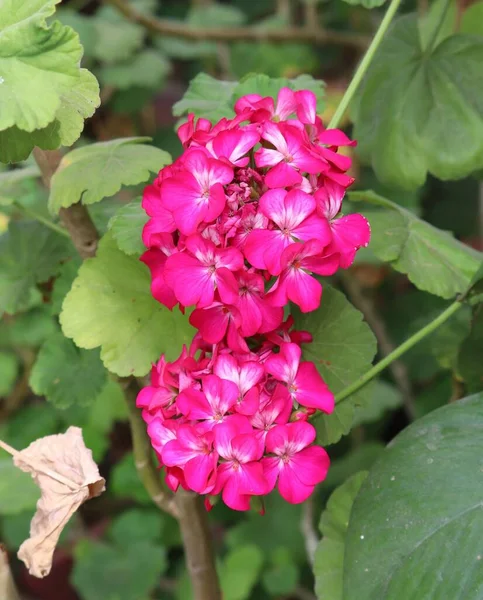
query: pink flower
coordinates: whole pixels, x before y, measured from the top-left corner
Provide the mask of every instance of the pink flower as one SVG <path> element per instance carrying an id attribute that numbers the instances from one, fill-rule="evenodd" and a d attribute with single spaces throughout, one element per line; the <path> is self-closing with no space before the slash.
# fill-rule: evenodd
<path id="1" fill-rule="evenodd" d="M 312 362 L 300 362 L 302 352 L 300 347 L 293 343 L 281 343 L 279 354 L 272 354 L 265 362 L 265 370 L 277 380 L 285 382 L 293 400 L 305 407 L 317 409 L 330 414 L 334 408 L 334 397 L 320 375 Z"/>
<path id="2" fill-rule="evenodd" d="M 300 183 L 302 179 L 300 172 L 317 173 L 322 171 L 324 166 L 322 161 L 309 151 L 304 133 L 298 129 L 286 123 L 275 124 L 267 121 L 263 127 L 262 138 L 274 146 L 274 149 L 261 147 L 255 154 L 256 167 L 272 167 L 265 177 L 265 183 L 271 188 L 290 186 Z"/>
<path id="3" fill-rule="evenodd" d="M 249 130 L 233 129 L 220 132 L 208 145 L 208 148 L 211 149 L 215 157 L 221 160 L 224 160 L 234 166 L 243 167 L 247 166 L 249 162 L 249 157 L 245 155 L 259 142 L 260 136 L 255 130 Z"/>
<path id="4" fill-rule="evenodd" d="M 266 437 L 266 446 L 267 452 L 276 456 L 262 459 L 264 474 L 267 480 L 269 489 L 273 489 L 278 478 L 278 488 L 281 495 L 286 501 L 295 504 L 301 503 L 309 497 L 317 484 L 325 479 L 330 463 L 328 455 L 323 448 L 316 446 L 307 447 L 315 440 L 316 434 L 314 427 L 306 422 L 295 422 L 275 427 L 269 431 Z"/>
<path id="5" fill-rule="evenodd" d="M 289 300 L 298 305 L 303 313 L 315 310 L 320 304 L 322 292 L 322 285 L 314 278 L 309 273 L 315 273 L 326 276 L 334 274 L 339 265 L 339 254 L 334 254 L 327 256 L 322 256 L 323 248 L 317 240 L 310 240 L 303 244 L 292 244 L 284 250 L 280 259 L 282 270 L 281 274 L 267 296 L 268 301 L 275 306 L 285 306 Z"/>
<path id="6" fill-rule="evenodd" d="M 357 250 L 362 247 L 366 247 L 369 243 L 370 237 L 370 226 L 367 220 L 360 214 L 350 214 L 336 218 L 340 211 L 343 197 L 345 193 L 345 189 L 341 186 L 328 180 L 325 185 L 316 192 L 315 197 L 317 204 L 319 214 L 323 214 L 328 220 L 330 225 L 332 236 L 331 251 L 340 253 L 340 267 L 347 268 L 353 263 Z"/>
<path id="7" fill-rule="evenodd" d="M 215 302 L 210 306 L 203 309 L 195 309 L 190 317 L 190 323 L 199 330 L 204 339 L 211 344 L 216 344 L 222 341 L 226 337 L 229 348 L 236 352 L 248 352 L 248 347 L 245 340 L 240 333 L 242 318 L 237 308 L 233 306 L 227 305 L 219 302 Z"/>
<path id="8" fill-rule="evenodd" d="M 233 169 L 223 162 L 209 157 L 202 149 L 191 149 L 183 157 L 183 170 L 176 175 L 164 181 L 161 186 L 161 201 L 164 207 L 173 213 L 174 219 L 179 230 L 185 235 L 194 234 L 200 222 L 213 220 L 220 215 L 223 210 L 226 200 L 223 185 L 228 184 L 233 178 Z"/>
<path id="9" fill-rule="evenodd" d="M 176 404 L 179 411 L 190 420 L 198 420 L 205 421 L 204 425 L 210 430 L 215 424 L 223 422 L 229 412 L 237 402 L 238 398 L 238 388 L 233 382 L 224 380 L 215 375 L 208 375 L 202 378 L 202 391 L 194 388 L 188 388 L 179 394 Z"/>
<path id="10" fill-rule="evenodd" d="M 264 194 L 259 201 L 260 210 L 277 225 L 277 229 L 257 229 L 252 231 L 247 238 L 243 251 L 246 257 L 253 266 L 262 269 L 266 269 L 273 275 L 278 275 L 281 270 L 281 264 L 280 257 L 284 249 L 290 244 L 299 239 L 304 240 L 317 239 L 323 247 L 331 241 L 330 228 L 326 219 L 322 218 L 316 214 L 316 203 L 314 197 L 299 190 L 286 191 L 282 189 L 273 189 Z"/>
<path id="11" fill-rule="evenodd" d="M 240 321 L 240 331 L 243 336 L 250 337 L 257 333 L 263 333 L 274 330 L 281 324 L 283 317 L 283 308 L 271 306 L 264 294 L 264 282 L 262 277 L 255 273 L 250 273 L 246 271 L 241 271 L 235 274 L 238 280 L 239 286 L 239 298 L 237 304 L 237 308 L 243 317 Z"/>
<path id="12" fill-rule="evenodd" d="M 253 427 L 262 431 L 265 436 L 268 431 L 277 424 L 286 424 L 288 421 L 293 408 L 292 400 L 287 388 L 280 384 L 277 384 L 272 395 L 265 394 L 259 409 L 250 420 Z"/>
<path id="13" fill-rule="evenodd" d="M 241 414 L 251 416 L 258 410 L 259 404 L 259 392 L 257 385 L 265 374 L 264 368 L 259 362 L 253 361 L 245 361 L 240 364 L 233 355 L 227 354 L 220 354 L 217 359 L 214 366 L 214 373 L 222 379 L 233 382 L 238 387 L 238 395 L 237 404 L 235 410 Z"/>
<path id="14" fill-rule="evenodd" d="M 150 269 L 151 275 L 151 291 L 154 298 L 164 305 L 171 309 L 176 305 L 178 301 L 171 287 L 167 285 L 164 276 L 165 265 L 168 257 L 176 251 L 171 234 L 166 233 L 164 234 L 156 234 L 149 239 L 156 246 L 146 251 L 139 259 Z"/>
<path id="15" fill-rule="evenodd" d="M 264 451 L 264 443 L 260 436 L 256 435 L 246 417 L 238 416 L 233 416 L 214 428 L 214 445 L 216 450 L 225 461 L 218 467 L 217 478 L 212 494 L 216 495 L 222 492 L 223 501 L 232 509 L 244 511 L 250 508 L 250 495 L 262 495 L 266 493 L 267 486 L 262 466 L 260 462 Z"/>
<path id="16" fill-rule="evenodd" d="M 181 424 L 176 433 L 176 438 L 169 441 L 162 447 L 162 459 L 164 464 L 170 467 L 182 467 L 185 481 L 189 488 L 201 494 L 209 493 L 214 487 L 218 459 L 218 455 L 213 446 L 214 434 L 210 431 L 204 432 L 202 428 L 186 424 Z"/>
<path id="17" fill-rule="evenodd" d="M 203 238 L 198 233 L 186 238 L 186 252 L 181 252 L 171 255 L 166 262 L 164 274 L 165 281 L 173 290 L 178 301 L 185 306 L 196 304 L 199 308 L 209 306 L 214 300 L 215 287 L 223 301 L 234 304 L 238 298 L 238 286 L 231 271 L 240 269 L 243 264 L 243 255 L 235 248 L 219 249 L 210 241 Z"/>

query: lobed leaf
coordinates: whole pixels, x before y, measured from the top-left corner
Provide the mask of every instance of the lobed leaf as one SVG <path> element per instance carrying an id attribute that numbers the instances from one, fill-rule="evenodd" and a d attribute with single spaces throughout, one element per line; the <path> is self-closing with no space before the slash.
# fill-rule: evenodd
<path id="1" fill-rule="evenodd" d="M 142 232 L 144 225 L 148 222 L 148 217 L 142 208 L 140 198 L 120 208 L 110 221 L 108 227 L 120 250 L 129 255 L 140 255 L 145 251 L 145 247 L 142 241 Z"/>
<path id="2" fill-rule="evenodd" d="M 77 346 L 87 349 L 101 347 L 101 358 L 106 368 L 120 376 L 145 375 L 163 351 L 169 360 L 178 356 L 184 343 L 189 343 L 195 332 L 188 322 L 188 318 L 176 309 L 172 313 L 152 298 L 150 291 L 150 278 L 147 268 L 135 258 L 128 256 L 119 250 L 110 233 L 101 240 L 96 258 L 86 260 L 64 301 L 60 321 L 65 335 L 73 339 Z"/>

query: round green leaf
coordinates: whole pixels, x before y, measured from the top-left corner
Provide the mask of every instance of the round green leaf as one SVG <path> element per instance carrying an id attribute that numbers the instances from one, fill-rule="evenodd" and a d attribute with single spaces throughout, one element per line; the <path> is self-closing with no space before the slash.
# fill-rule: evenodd
<path id="1" fill-rule="evenodd" d="M 93 144 L 73 150 L 63 157 L 59 167 L 52 179 L 49 201 L 49 207 L 52 212 L 57 213 L 61 207 L 68 207 L 80 200 L 84 204 L 92 204 L 113 195 L 120 190 L 123 185 L 133 185 L 141 183 L 149 179 L 151 172 L 156 172 L 171 161 L 169 154 L 155 147 L 144 144 L 149 138 L 137 137 L 139 138 L 126 138 Z"/>
<path id="2" fill-rule="evenodd" d="M 481 533 L 483 526 L 483 395 L 478 394 L 436 410 L 414 423 L 400 434 L 387 448 L 368 476 L 354 502 L 347 534 L 344 562 L 344 600 L 418 600 L 425 599 L 480 600 L 483 584 Z"/>
<path id="3" fill-rule="evenodd" d="M 19 368 L 18 360 L 15 354 L 10 352 L 0 352 L 0 397 L 9 395 L 12 390 L 16 380 Z"/>
<path id="4" fill-rule="evenodd" d="M 144 50 L 125 62 L 112 65 L 106 65 L 100 70 L 99 77 L 101 81 L 104 85 L 111 85 L 118 89 L 123 90 L 136 86 L 154 89 L 159 89 L 172 68 L 168 59 L 160 52 L 153 50 Z"/>
<path id="5" fill-rule="evenodd" d="M 150 279 L 147 267 L 134 257 L 130 257 L 120 251 L 109 233 L 101 240 L 96 258 L 86 260 L 81 267 L 78 276 L 64 301 L 60 321 L 65 335 L 73 339 L 78 347 L 89 349 L 101 346 L 101 359 L 109 370 L 121 376 L 142 376 L 148 372 L 152 364 L 165 351 L 168 360 L 178 356 L 184 343 L 190 344 L 195 330 L 189 325 L 188 317 L 176 309 L 171 312 L 152 298 L 150 290 Z"/>
<path id="6" fill-rule="evenodd" d="M 223 600 L 248 600 L 250 597 L 250 593 L 257 580 L 264 561 L 264 556 L 260 549 L 254 545 L 245 545 L 232 550 L 225 558 L 222 566 L 220 570 L 220 583 L 223 593 Z"/>
<path id="7" fill-rule="evenodd" d="M 155 542 L 160 538 L 163 525 L 163 515 L 159 511 L 149 510 L 132 509 L 123 513 L 113 521 L 109 529 L 109 538 L 121 546 L 127 543 L 131 544 L 137 542 Z"/>

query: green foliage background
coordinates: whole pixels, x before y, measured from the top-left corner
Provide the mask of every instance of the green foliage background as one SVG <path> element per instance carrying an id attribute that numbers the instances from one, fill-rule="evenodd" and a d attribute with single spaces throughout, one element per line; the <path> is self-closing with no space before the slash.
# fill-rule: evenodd
<path id="1" fill-rule="evenodd" d="M 256 0 L 130 0 L 130 6 L 147 17 L 173 20 L 189 28 L 257 27 L 274 32 L 289 26 L 328 29 L 341 39 L 333 43 L 249 41 L 219 42 L 158 35 L 126 19 L 110 3 L 99 0 L 24 0 L 20 10 L 15 0 L 0 1 L 0 161 L 0 269 L 0 438 L 19 450 L 38 438 L 79 424 L 107 483 L 107 493 L 82 507 L 61 538 L 50 577 L 35 582 L 17 561 L 12 565 L 21 591 L 38 600 L 190 600 L 191 594 L 178 527 L 174 519 L 156 510 L 137 476 L 131 449 L 127 407 L 119 377 L 147 375 L 151 364 L 164 351 L 172 360 L 193 334 L 185 316 L 167 311 L 151 298 L 148 272 L 138 259 L 143 250 L 140 237 L 145 218 L 138 201 L 144 184 L 182 151 L 174 130 L 188 112 L 214 120 L 231 115 L 234 100 L 247 92 L 275 96 L 281 87 L 310 88 L 318 95 L 318 112 L 328 124 L 363 52 L 343 34 L 372 38 L 386 8 L 381 1 Z M 210 515 L 224 600 L 433 600 L 478 600 L 483 586 L 481 571 L 481 434 L 483 375 L 483 318 L 481 290 L 483 235 L 483 4 L 435 0 L 428 5 L 407 1 L 392 25 L 340 126 L 360 141 L 351 153 L 356 182 L 343 210 L 363 212 L 372 224 L 372 242 L 346 274 L 325 284 L 321 310 L 306 316 L 293 311 L 297 325 L 314 333 L 314 342 L 306 351 L 339 399 L 334 414 L 317 419 L 318 442 L 327 446 L 333 464 L 327 478 L 307 506 L 286 505 L 275 492 L 266 501 L 266 515 L 234 513 L 219 503 Z M 8 455 L 0 454 L 0 539 L 14 554 L 26 536 L 38 493 L 30 478 L 14 469 Z M 344 390 L 381 358 L 464 296 L 467 303 L 366 387 L 344 396 Z M 102 238 L 96 257 L 82 262 L 59 221 L 59 211 L 80 201 L 86 206 Z M 65 156 L 47 191 L 31 153 L 34 146 L 49 150 L 62 146 Z M 322 537 L 313 562 L 313 536 Z"/>

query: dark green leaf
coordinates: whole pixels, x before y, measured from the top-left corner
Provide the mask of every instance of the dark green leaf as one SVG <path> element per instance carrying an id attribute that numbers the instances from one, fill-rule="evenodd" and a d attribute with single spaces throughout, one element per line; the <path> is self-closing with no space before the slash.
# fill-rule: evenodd
<path id="1" fill-rule="evenodd" d="M 356 113 L 354 137 L 360 141 L 359 150 L 365 158 L 370 159 L 375 172 L 381 180 L 410 189 L 423 185 L 428 172 L 443 180 L 462 178 L 483 166 L 483 104 L 480 91 L 483 86 L 483 72 L 480 67 L 483 60 L 483 39 L 461 34 L 448 37 L 431 49 L 423 50 L 416 15 L 408 15 L 398 19 L 385 37 L 370 68 L 364 83 Z"/>
<path id="2" fill-rule="evenodd" d="M 220 583 L 223 593 L 223 600 L 248 600 L 250 597 L 250 593 L 258 578 L 264 561 L 263 555 L 260 549 L 254 545 L 244 545 L 230 551 L 224 559 L 222 566 L 219 572 L 220 576 Z"/>
<path id="3" fill-rule="evenodd" d="M 428 223 L 419 219 L 404 208 L 370 191 L 350 193 L 350 200 L 365 202 L 383 207 L 377 214 L 371 226 L 372 236 L 370 247 L 378 257 L 389 262 L 397 270 L 405 274 L 420 289 L 448 299 L 466 291 L 481 262 L 481 254 L 457 241 L 449 234 L 434 227 Z M 394 218 L 394 228 L 386 229 L 390 218 Z"/>
<path id="4" fill-rule="evenodd" d="M 141 482 L 137 473 L 132 453 L 129 453 L 115 466 L 112 472 L 112 478 L 109 490 L 116 496 L 135 499 L 138 502 L 143 504 L 152 505 L 152 501 Z"/>
<path id="5" fill-rule="evenodd" d="M 326 508 L 321 517 L 319 527 L 323 537 L 316 550 L 314 565 L 315 585 L 315 591 L 318 599 L 343 600 L 343 577 L 345 542 L 352 506 L 361 486 L 368 474 L 365 470 L 354 475 L 332 493 L 327 503 Z"/>
<path id="6" fill-rule="evenodd" d="M 161 513 L 154 510 L 146 510 L 132 509 L 123 513 L 113 521 L 109 529 L 109 536 L 117 545 L 122 546 L 138 542 L 155 542 L 160 539 L 163 522 L 163 518 Z"/>
<path id="7" fill-rule="evenodd" d="M 84 262 L 70 292 L 66 295 L 60 320 L 65 335 L 73 339 L 77 346 L 87 349 L 101 347 L 101 359 L 109 370 L 121 376 L 144 375 L 148 372 L 152 363 L 165 351 L 169 361 L 178 356 L 183 344 L 191 341 L 194 331 L 189 324 L 187 316 L 176 309 L 171 312 L 152 298 L 150 290 L 150 277 L 147 269 L 137 258 L 128 256 L 119 250 L 111 235 L 107 234 L 100 242 L 96 257 Z"/>
<path id="8" fill-rule="evenodd" d="M 304 345 L 303 354 L 305 359 L 314 362 L 330 389 L 336 394 L 352 383 L 370 367 L 376 351 L 376 340 L 367 324 L 363 321 L 361 313 L 354 308 L 341 292 L 325 284 L 320 309 L 311 313 L 304 314 L 297 310 L 293 312 L 297 329 L 310 331 L 313 336 L 313 343 Z M 365 405 L 370 403 L 371 385 L 354 394 L 336 406 L 334 413 L 317 417 L 314 422 L 318 433 L 318 442 L 324 445 L 334 443 L 350 430 L 354 417 L 354 409 L 356 405 Z"/>
<path id="9" fill-rule="evenodd" d="M 12 457 L 3 450 L 1 450 L 0 461 L 0 515 L 15 515 L 27 510 L 34 509 L 40 494 L 30 475 L 22 471 L 13 464 Z"/>
<path id="10" fill-rule="evenodd" d="M 237 86 L 237 82 L 220 81 L 204 73 L 199 73 L 190 83 L 188 89 L 182 99 L 173 105 L 173 115 L 180 116 L 192 112 L 198 117 L 203 117 L 211 120 L 214 122 L 224 117 L 230 118 L 234 116 L 233 106 L 231 102 L 231 98 L 234 90 Z"/>
<path id="11" fill-rule="evenodd" d="M 469 393 L 483 390 L 483 304 L 479 304 L 475 309 L 471 326 L 471 331 L 462 344 L 458 356 L 458 369 L 459 373 L 466 383 Z"/>
<path id="12" fill-rule="evenodd" d="M 460 29 L 461 33 L 483 36 L 483 2 L 479 1 L 467 7 L 464 12 L 461 20 Z"/>
<path id="13" fill-rule="evenodd" d="M 450 598 L 454 600 L 479 600 L 483 582 L 483 573 L 480 567 L 483 518 L 482 496 L 483 492 L 482 466 L 483 436 L 483 398 L 481 394 L 448 405 L 431 413 L 414 423 L 400 434 L 387 448 L 368 476 L 354 502 L 346 540 L 344 563 L 344 600 L 420 600 L 424 598 Z"/>
<path id="14" fill-rule="evenodd" d="M 372 392 L 371 401 L 365 405 L 356 407 L 352 427 L 355 427 L 362 424 L 375 422 L 382 418 L 385 412 L 389 410 L 393 410 L 401 406 L 402 402 L 401 394 L 396 387 L 381 380 L 377 380 L 371 389 Z"/>
<path id="15" fill-rule="evenodd" d="M 135 86 L 154 89 L 160 88 L 171 69 L 170 63 L 165 56 L 158 51 L 147 49 L 135 55 L 127 61 L 113 65 L 106 65 L 100 70 L 99 77 L 102 83 L 105 85 L 113 86 L 121 90 L 125 90 Z"/>
<path id="16" fill-rule="evenodd" d="M 31 293 L 36 283 L 44 282 L 57 273 L 60 267 L 60 261 L 65 258 L 69 251 L 67 240 L 55 232 L 38 223 L 21 221 L 10 223 L 8 232 L 0 237 L 0 314 L 4 312 L 13 313 L 20 311 L 28 307 Z"/>
<path id="17" fill-rule="evenodd" d="M 0 397 L 9 395 L 13 388 L 18 374 L 19 368 L 18 359 L 14 353 L 8 352 L 0 352 Z"/>
<path id="18" fill-rule="evenodd" d="M 70 260 L 64 263 L 59 270 L 59 274 L 54 283 L 51 299 L 51 313 L 54 315 L 58 315 L 61 311 L 63 300 L 71 288 L 73 282 L 76 277 L 82 261 L 77 255 Z"/>

